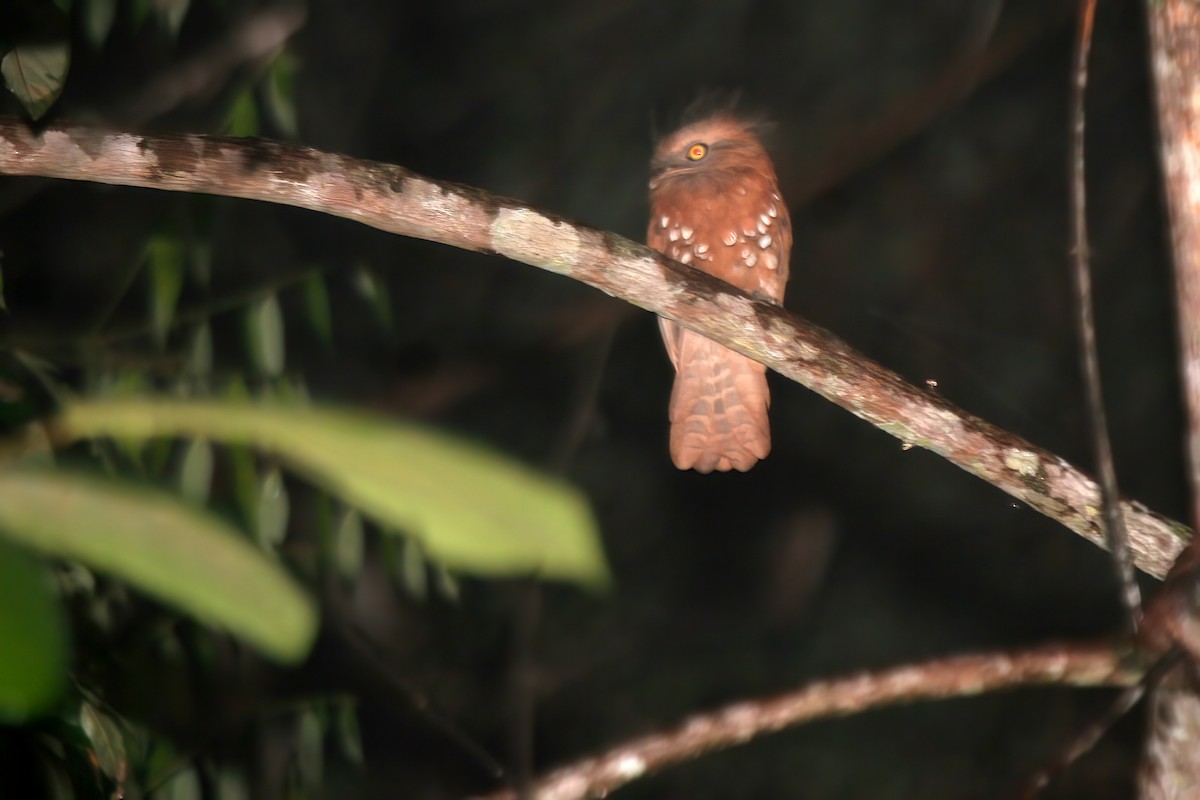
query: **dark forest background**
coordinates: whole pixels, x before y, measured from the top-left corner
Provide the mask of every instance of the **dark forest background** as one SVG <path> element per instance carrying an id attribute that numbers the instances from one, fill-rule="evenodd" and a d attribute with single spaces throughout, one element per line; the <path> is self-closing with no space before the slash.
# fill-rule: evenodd
<path id="1" fill-rule="evenodd" d="M 195 755 L 210 793 L 222 769 L 245 770 L 258 792 L 284 791 L 277 764 L 297 733 L 287 712 L 324 695 L 354 698 L 364 754 L 361 766 L 332 752 L 311 797 L 451 798 L 496 787 L 474 750 L 481 747 L 512 773 L 530 758 L 537 772 L 735 699 L 772 694 L 814 679 L 942 655 L 1106 634 L 1121 622 L 1112 569 L 1104 552 L 928 452 L 911 449 L 787 380 L 772 378 L 774 453 L 748 474 L 702 476 L 673 469 L 665 447 L 671 371 L 652 316 L 569 280 L 503 260 L 391 235 L 303 211 L 242 201 L 62 182 L 0 180 L 0 241 L 7 312 L 0 316 L 0 346 L 41 355 L 73 382 L 100 367 L 144 371 L 151 383 L 172 364 L 143 336 L 83 346 L 87 325 L 110 300 L 114 330 L 146 318 L 146 288 L 129 270 L 154 232 L 180 229 L 210 244 L 211 283 L 185 283 L 180 309 L 215 308 L 216 373 L 232 377 L 247 368 L 239 299 L 277 288 L 287 327 L 287 372 L 314 396 L 457 432 L 573 482 L 589 497 L 615 579 L 604 595 L 553 584 L 461 578 L 456 599 L 389 583 L 382 542 L 372 537 L 361 577 L 326 602 L 325 615 L 368 633 L 374 647 L 327 632 L 301 668 L 195 674 L 130 642 L 80 643 L 77 658 L 114 646 L 123 656 L 99 681 L 116 712 Z M 116 22 L 100 47 L 88 42 L 85 4 L 71 10 L 72 64 L 64 94 L 47 117 L 148 131 L 221 132 L 247 96 L 260 108 L 256 132 L 484 188 L 642 241 L 651 144 L 698 95 L 739 91 L 741 107 L 775 121 L 769 142 L 796 230 L 786 305 L 910 380 L 1090 470 L 1068 271 L 1068 100 L 1074 3 L 1043 0 L 766 0 L 594 2 L 314 0 L 285 54 L 294 68 L 295 131 L 269 113 L 264 61 L 236 64 L 208 90 L 137 120 L 128 100 L 173 66 L 223 41 L 255 4 L 193 0 L 175 36 L 131 22 L 134 3 L 118 3 Z M 1100 2 L 1088 103 L 1089 185 L 1100 353 L 1122 491 L 1174 519 L 1186 517 L 1170 274 L 1165 252 L 1142 3 Z M 803 727 L 669 771 L 621 791 L 630 798 L 945 798 L 1006 796 L 1106 706 L 1108 692 L 1052 689 L 920 705 Z M 1142 723 L 1136 710 L 1046 793 L 1047 798 L 1129 796 Z M 332 302 L 332 345 L 313 334 L 294 277 L 319 267 Z M 32 733 L 16 728 L 0 735 L 0 785 L 18 785 Z M 532 751 L 519 745 L 521 718 L 535 717 Z M 0 112 L 22 113 L 9 96 Z"/>

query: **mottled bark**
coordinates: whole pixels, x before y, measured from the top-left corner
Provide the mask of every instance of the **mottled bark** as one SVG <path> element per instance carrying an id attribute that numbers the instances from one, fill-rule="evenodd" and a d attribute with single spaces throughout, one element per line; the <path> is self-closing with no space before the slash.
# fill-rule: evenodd
<path id="1" fill-rule="evenodd" d="M 1186 448 L 1193 503 L 1192 523 L 1200 519 L 1200 7 L 1192 0 L 1147 0 L 1150 41 L 1150 57 L 1157 105 L 1160 148 L 1175 274 L 1182 381 L 1188 425 Z M 1160 800 L 1200 797 L 1200 701 L 1195 682 L 1186 678 L 1194 672 L 1200 656 L 1200 639 L 1195 596 L 1200 574 L 1200 554 L 1194 542 L 1179 560 L 1158 595 L 1148 604 L 1144 637 L 1157 649 L 1176 643 L 1189 653 L 1190 659 L 1151 694 L 1149 722 L 1142 768 L 1139 774 L 1139 797 Z"/>
<path id="2" fill-rule="evenodd" d="M 1151 693 L 1148 702 L 1148 733 L 1145 751 L 1138 775 L 1139 797 L 1143 800 L 1193 800 L 1200 797 L 1200 774 L 1196 769 L 1198 743 L 1200 743 L 1200 699 L 1194 679 L 1186 673 L 1195 666 L 1190 664 L 1179 667 Z"/>

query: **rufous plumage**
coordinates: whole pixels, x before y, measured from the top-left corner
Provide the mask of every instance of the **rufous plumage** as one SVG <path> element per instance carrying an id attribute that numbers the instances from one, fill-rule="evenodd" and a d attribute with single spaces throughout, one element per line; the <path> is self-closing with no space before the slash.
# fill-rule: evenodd
<path id="1" fill-rule="evenodd" d="M 752 123 L 728 113 L 720 113 L 686 125 L 658 142 L 651 165 L 648 245 L 671 258 L 704 271 L 756 296 L 782 301 L 788 274 L 792 235 L 788 212 L 780 193 L 774 166 Z M 703 472 L 737 470 L 744 472 L 770 453 L 769 393 L 764 366 L 671 321 L 660 318 L 662 337 L 677 374 L 669 405 L 671 457 L 676 467 Z"/>

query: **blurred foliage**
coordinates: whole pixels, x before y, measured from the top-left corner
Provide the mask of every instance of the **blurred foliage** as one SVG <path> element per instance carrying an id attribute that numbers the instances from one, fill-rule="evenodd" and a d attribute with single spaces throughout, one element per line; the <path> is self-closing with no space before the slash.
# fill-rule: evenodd
<path id="1" fill-rule="evenodd" d="M 21 551 L 8 546 L 0 546 L 0 642 L 4 643 L 5 658 L 0 659 L 0 723 L 20 722 L 50 712 L 58 700 L 65 683 L 67 653 L 65 624 L 62 613 L 52 592 L 50 577 L 43 565 Z"/>
<path id="2" fill-rule="evenodd" d="M 675 472 L 664 451 L 670 372 L 652 319 L 570 281 L 515 265 L 266 204 L 59 182 L 1 179 L 0 207 L 4 310 L 0 317 L 0 422 L 7 458 L 41 461 L 7 467 L 5 481 L 107 472 L 100 485 L 162 499 L 236 529 L 261 567 L 292 575 L 319 603 L 323 626 L 306 660 L 285 669 L 201 622 L 212 598 L 191 609 L 79 554 L 18 555 L 52 574 L 68 672 L 52 710 L 0 730 L 0 795 L 100 798 L 452 797 L 487 791 L 529 759 L 541 770 L 734 698 L 775 692 L 808 679 L 952 652 L 1108 632 L 1120 616 L 1104 554 L 928 453 L 910 450 L 796 386 L 773 379 L 773 455 L 748 475 L 704 476 Z M 699 92 L 743 89 L 743 105 L 776 121 L 771 144 L 797 239 L 786 304 L 917 383 L 933 378 L 946 398 L 1077 463 L 1087 463 L 1066 258 L 1067 110 L 1073 3 L 1066 0 L 806 0 L 395 3 L 390 1 L 17 0 L 0 4 L 1 113 L 157 131 L 222 132 L 290 139 L 489 189 L 633 238 L 644 232 L 646 167 L 652 141 Z M 1172 324 L 1140 4 L 1100 2 L 1089 101 L 1089 187 L 1101 359 L 1123 490 L 1166 515 L 1186 514 Z M 635 797 L 994 797 L 1042 764 L 1106 704 L 1105 693 L 1061 689 L 898 709 L 812 726 L 672 770 L 622 792 Z M 478 553 L 403 513 L 404 491 L 372 472 L 365 495 L 328 480 L 362 458 L 297 426 L 328 403 L 361 410 L 382 441 L 470 441 L 460 513 L 472 488 L 537 513 L 472 470 L 502 460 L 543 466 L 558 479 L 534 478 L 566 508 L 592 508 L 618 588 L 607 595 L 495 577 L 497 564 L 522 572 L 510 553 Z M 49 453 L 32 423 L 77 397 L 114 408 L 150 395 L 241 409 L 273 402 L 281 418 L 223 439 L 221 424 L 157 436 L 132 428 Z M 1044 796 L 1126 798 L 1140 735 L 1134 715 Z M 600 579 L 585 548 L 563 563 L 563 577 Z M 42 47 L 57 47 L 67 60 L 13 72 Z M 536 719 L 533 753 L 512 753 L 528 718 Z M 433 480 L 434 463 L 411 461 L 403 481 Z M 198 568 L 169 586 L 168 593 L 204 585 Z M 284 48 L 257 33 L 296 29 Z M 535 520 L 520 540 L 548 546 Z"/>
<path id="3" fill-rule="evenodd" d="M 319 623 L 313 592 L 336 610 L 370 567 L 368 550 L 381 549 L 380 564 L 398 594 L 426 603 L 459 601 L 449 569 L 486 576 L 532 576 L 601 586 L 608 574 L 587 503 L 568 487 L 463 441 L 368 415 L 310 407 L 302 379 L 287 365 L 286 342 L 295 323 L 282 301 L 301 300 L 309 330 L 331 349 L 337 334 L 325 275 L 308 266 L 249 292 L 213 293 L 211 211 L 198 204 L 135 233 L 122 263 L 112 265 L 110 290 L 92 295 L 75 340 L 79 356 L 5 340 L 0 401 L 7 438 L 0 467 L 0 724 L 21 725 L 0 733 L 0 762 L 9 766 L 0 794 L 73 798 L 321 797 L 331 792 L 326 749 L 334 765 L 362 768 L 364 757 L 355 700 L 328 687 L 293 698 L 274 692 L 252 694 L 268 666 L 226 633 L 272 660 L 294 665 L 309 659 Z M 66 86 L 72 52 L 86 65 L 142 36 L 186 58 L 187 45 L 177 41 L 191 8 L 188 2 L 82 0 L 59 5 L 30 2 L 13 13 L 15 38 L 0 42 L 0 75 L 25 114 L 34 120 L 49 114 Z M 240 136 L 259 135 L 264 119 L 284 135 L 295 135 L 298 61 L 286 52 L 268 60 L 254 78 L 236 80 L 214 129 Z M 232 719 L 261 728 L 283 757 L 250 769 L 241 757 L 226 762 L 200 745 Z M 357 285 L 366 313 L 390 325 L 388 287 L 362 270 Z M 209 733 L 188 722 L 182 707 L 219 711 Z M 232 313 L 241 315 L 241 357 L 227 358 Z M 40 301 L 18 287 L 12 295 L 24 311 Z M 47 439 L 36 418 L 57 411 Z M 129 299 L 145 296 L 142 312 L 129 315 Z M 249 533 L 229 524 L 232 507 Z M 214 1 L 197 14 L 225 13 Z M 148 399 L 147 392 L 169 393 L 178 399 Z"/>
<path id="4" fill-rule="evenodd" d="M 606 569 L 587 504 L 572 490 L 477 447 L 428 431 L 346 411 L 265 403 L 260 404 L 151 401 L 131 400 L 68 403 L 53 424 L 55 435 L 64 439 L 108 437 L 141 442 L 164 435 L 247 446 L 280 461 L 317 487 L 349 503 L 385 527 L 420 540 L 434 559 L 453 569 L 486 575 L 526 575 L 600 585 L 607 581 Z M 269 550 L 281 544 L 288 520 L 287 496 L 280 470 L 271 466 L 260 477 L 255 503 L 257 536 Z"/>

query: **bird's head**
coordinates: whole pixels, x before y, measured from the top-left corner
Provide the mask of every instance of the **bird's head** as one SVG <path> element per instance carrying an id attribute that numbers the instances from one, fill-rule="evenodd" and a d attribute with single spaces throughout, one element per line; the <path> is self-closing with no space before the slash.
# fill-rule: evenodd
<path id="1" fill-rule="evenodd" d="M 722 113 L 687 124 L 661 139 L 656 146 L 651 163 L 650 188 L 652 192 L 662 187 L 678 183 L 704 182 L 750 171 L 761 171 L 764 165 L 770 170 L 770 160 L 759 138 L 757 123 L 726 113 Z"/>

